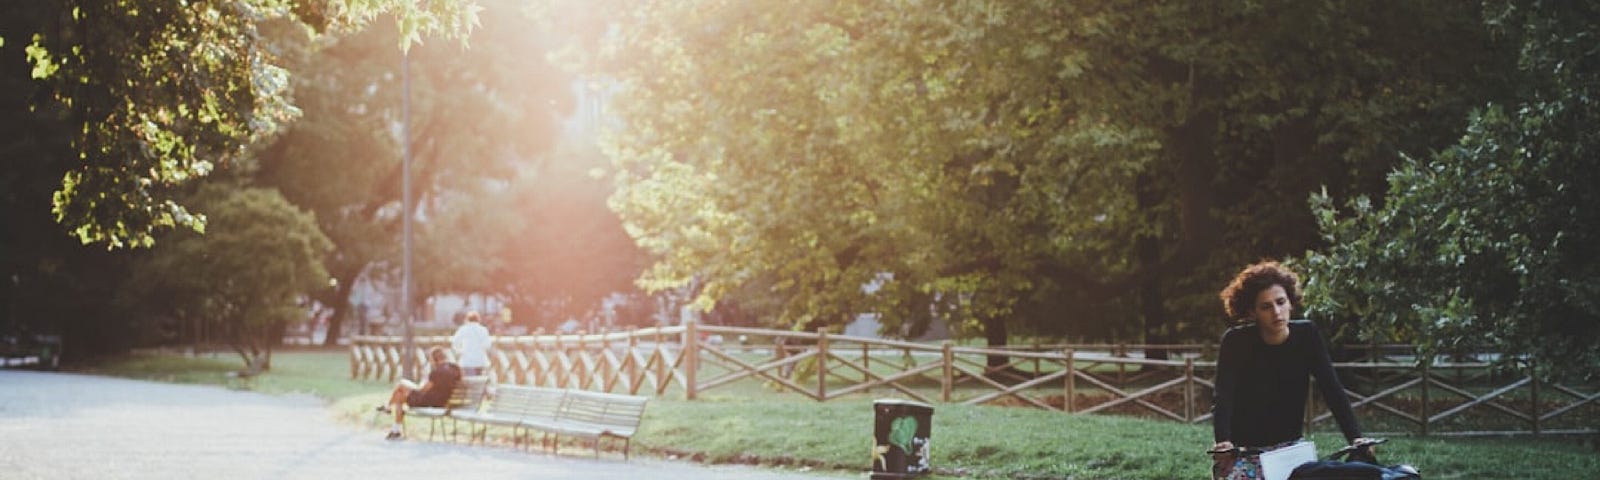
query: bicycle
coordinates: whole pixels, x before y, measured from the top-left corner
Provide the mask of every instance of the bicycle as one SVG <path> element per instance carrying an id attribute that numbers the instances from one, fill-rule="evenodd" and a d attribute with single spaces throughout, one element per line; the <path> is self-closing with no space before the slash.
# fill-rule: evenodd
<path id="1" fill-rule="evenodd" d="M 1343 447 L 1322 460 L 1302 463 L 1285 476 L 1280 472 L 1262 472 L 1264 479 L 1284 478 L 1291 480 L 1385 480 L 1420 479 L 1421 475 L 1414 466 L 1403 464 L 1387 466 L 1380 465 L 1371 447 L 1384 443 L 1388 439 L 1372 439 Z M 1234 447 L 1227 449 L 1208 449 L 1207 453 L 1213 456 L 1212 479 L 1224 478 L 1231 470 L 1238 456 L 1257 457 L 1266 452 L 1260 448 Z"/>

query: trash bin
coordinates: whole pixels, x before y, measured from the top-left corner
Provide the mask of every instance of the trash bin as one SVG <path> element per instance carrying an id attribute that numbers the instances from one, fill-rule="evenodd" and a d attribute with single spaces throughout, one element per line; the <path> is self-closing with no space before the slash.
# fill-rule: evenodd
<path id="1" fill-rule="evenodd" d="M 909 478 L 929 473 L 929 447 L 933 407 L 924 403 L 895 399 L 883 399 L 874 401 L 874 445 L 872 451 L 872 471 L 870 478 L 874 480 Z"/>

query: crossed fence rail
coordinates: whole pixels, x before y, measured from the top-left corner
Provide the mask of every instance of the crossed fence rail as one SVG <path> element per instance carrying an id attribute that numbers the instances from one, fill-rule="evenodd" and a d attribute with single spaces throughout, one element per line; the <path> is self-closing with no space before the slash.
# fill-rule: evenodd
<path id="1" fill-rule="evenodd" d="M 495 382 L 659 396 L 680 393 L 690 401 L 707 391 L 753 382 L 820 401 L 886 391 L 928 403 L 994 404 L 1031 407 L 1073 414 L 1132 414 L 1189 423 L 1207 422 L 1215 372 L 1214 345 L 1038 345 L 986 348 L 921 343 L 807 332 L 689 324 L 600 334 L 499 337 L 491 351 L 489 374 Z M 1353 404 L 1366 418 L 1377 417 L 1382 435 L 1491 435 L 1600 434 L 1600 389 L 1595 385 L 1569 385 L 1543 382 L 1519 372 L 1494 371 L 1488 362 L 1454 359 L 1421 360 L 1410 346 L 1343 346 L 1354 360 L 1335 363 Z M 405 356 L 398 337 L 357 336 L 351 346 L 351 378 L 396 380 Z M 411 354 L 423 366 L 427 347 L 448 344 L 448 337 L 419 337 Z M 1325 423 L 1331 418 L 1313 394 L 1307 426 Z M 1163 350 L 1168 359 L 1139 358 L 1137 354 Z"/>

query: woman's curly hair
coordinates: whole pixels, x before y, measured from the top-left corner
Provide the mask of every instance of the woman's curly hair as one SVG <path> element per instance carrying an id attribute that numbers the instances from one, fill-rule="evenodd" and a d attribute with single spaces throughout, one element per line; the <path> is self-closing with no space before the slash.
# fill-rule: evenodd
<path id="1" fill-rule="evenodd" d="M 1297 274 L 1276 261 L 1267 260 L 1250 265 L 1237 274 L 1220 294 L 1226 312 L 1230 321 L 1239 321 L 1249 317 L 1258 293 L 1275 285 L 1282 286 L 1290 300 L 1293 310 L 1299 311 L 1301 307 L 1301 295 Z"/>

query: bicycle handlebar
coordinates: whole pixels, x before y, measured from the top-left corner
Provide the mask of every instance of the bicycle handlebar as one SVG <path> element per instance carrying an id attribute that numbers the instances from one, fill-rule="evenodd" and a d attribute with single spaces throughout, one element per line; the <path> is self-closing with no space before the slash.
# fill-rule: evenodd
<path id="1" fill-rule="evenodd" d="M 1377 438 L 1375 439 L 1369 439 L 1348 445 L 1335 452 L 1330 456 L 1335 458 L 1357 450 L 1369 448 L 1373 446 L 1387 442 L 1387 438 Z M 1235 454 L 1249 456 L 1263 454 L 1265 450 L 1259 448 L 1241 447 L 1236 446 L 1228 449 L 1207 449 L 1206 454 Z"/>

